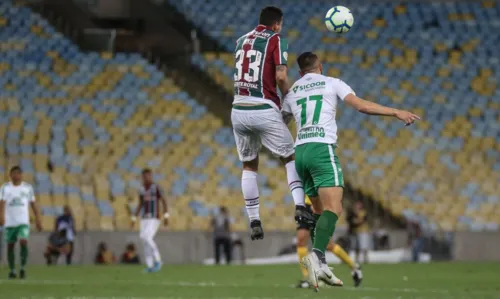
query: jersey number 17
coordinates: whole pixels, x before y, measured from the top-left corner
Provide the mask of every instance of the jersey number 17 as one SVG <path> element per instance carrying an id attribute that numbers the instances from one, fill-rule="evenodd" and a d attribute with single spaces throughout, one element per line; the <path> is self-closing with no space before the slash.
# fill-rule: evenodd
<path id="1" fill-rule="evenodd" d="M 296 102 L 298 106 L 301 106 L 301 127 L 302 127 L 307 124 L 307 115 L 308 117 L 307 108 L 307 103 L 310 102 L 315 102 L 315 106 L 313 114 L 312 123 L 313 125 L 317 125 L 319 122 L 322 106 L 323 100 L 323 96 L 321 95 L 313 95 L 306 98 L 302 98 L 298 100 Z"/>

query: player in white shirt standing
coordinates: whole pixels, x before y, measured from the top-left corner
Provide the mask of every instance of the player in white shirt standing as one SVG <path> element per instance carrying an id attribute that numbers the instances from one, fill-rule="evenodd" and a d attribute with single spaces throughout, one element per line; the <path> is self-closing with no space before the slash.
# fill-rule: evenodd
<path id="1" fill-rule="evenodd" d="M 282 112 L 285 119 L 291 119 L 292 114 L 297 124 L 297 136 L 295 145 L 296 167 L 298 174 L 303 182 L 305 193 L 310 197 L 317 221 L 313 246 L 313 252 L 306 256 L 302 262 L 308 271 L 309 279 L 315 290 L 318 291 L 318 281 L 323 281 L 329 285 L 342 286 L 343 282 L 335 276 L 326 263 L 325 256 L 325 250 L 335 230 L 336 223 L 342 212 L 343 175 L 339 160 L 335 152 L 337 145 L 337 126 L 335 120 L 337 105 L 339 99 L 362 113 L 373 115 L 393 116 L 409 125 L 420 118 L 412 113 L 387 107 L 358 98 L 350 87 L 341 80 L 322 75 L 322 66 L 318 57 L 313 52 L 305 52 L 298 57 L 297 61 L 300 68 L 302 77 L 291 88 L 285 99 Z"/>
<path id="2" fill-rule="evenodd" d="M 9 269 L 9 279 L 14 279 L 17 277 L 15 269 L 15 245 L 19 239 L 20 247 L 20 252 L 21 262 L 19 275 L 23 280 L 26 276 L 25 269 L 28 257 L 28 241 L 30 230 L 29 206 L 31 205 L 35 217 L 35 221 L 38 231 L 42 230 L 39 213 L 35 200 L 33 188 L 31 185 L 22 181 L 22 169 L 18 166 L 13 166 L 10 171 L 10 175 L 11 181 L 2 185 L 0 192 L 0 226 L 5 226 L 6 241 L 8 246 L 7 250 Z"/>

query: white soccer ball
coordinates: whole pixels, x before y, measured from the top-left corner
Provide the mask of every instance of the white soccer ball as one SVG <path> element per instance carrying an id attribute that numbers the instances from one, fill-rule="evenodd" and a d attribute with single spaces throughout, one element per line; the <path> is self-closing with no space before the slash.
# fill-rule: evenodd
<path id="1" fill-rule="evenodd" d="M 343 6 L 336 6 L 329 9 L 325 17 L 325 24 L 328 30 L 333 32 L 340 33 L 344 33 L 349 31 L 353 25 L 354 21 L 354 18 L 352 14 L 349 9 Z"/>

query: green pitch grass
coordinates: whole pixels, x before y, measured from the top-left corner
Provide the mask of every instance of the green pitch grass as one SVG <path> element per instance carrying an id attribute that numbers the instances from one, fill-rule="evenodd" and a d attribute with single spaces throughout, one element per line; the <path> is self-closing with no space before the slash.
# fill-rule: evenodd
<path id="1" fill-rule="evenodd" d="M 346 299 L 350 298 L 369 299 L 381 298 L 385 299 L 428 298 L 444 299 L 475 298 L 500 298 L 500 264 L 436 263 L 423 265 L 406 264 L 392 265 L 365 265 L 364 270 L 365 280 L 360 288 L 353 288 L 349 270 L 343 264 L 336 267 L 337 276 L 344 280 L 345 288 L 322 288 L 318 294 L 308 290 L 293 288 L 299 277 L 298 265 L 268 266 L 202 266 L 198 265 L 178 266 L 166 266 L 160 273 L 144 274 L 141 267 L 117 266 L 82 266 L 30 267 L 27 272 L 28 276 L 27 280 L 6 280 L 7 272 L 5 266 L 0 272 L 0 298 L 12 299 L 17 298 L 36 299 L 61 298 L 88 299 L 92 298 L 137 299 L 174 299 L 194 298 L 203 299 L 290 298 L 333 298 Z"/>

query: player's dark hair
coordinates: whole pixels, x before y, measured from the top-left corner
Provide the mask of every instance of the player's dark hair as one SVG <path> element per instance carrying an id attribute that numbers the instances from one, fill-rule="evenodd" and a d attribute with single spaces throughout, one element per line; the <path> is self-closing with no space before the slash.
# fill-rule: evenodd
<path id="1" fill-rule="evenodd" d="M 148 168 L 144 168 L 142 171 L 142 175 L 147 174 L 153 173 L 152 172 L 152 170 Z"/>
<path id="2" fill-rule="evenodd" d="M 11 168 L 9 173 L 11 174 L 16 171 L 22 172 L 22 171 L 21 167 L 16 165 L 17 166 L 14 166 Z"/>
<path id="3" fill-rule="evenodd" d="M 283 12 L 277 7 L 272 6 L 268 6 L 264 8 L 261 11 L 259 19 L 259 24 L 261 24 L 267 26 L 271 26 L 281 22 L 283 18 Z"/>
<path id="4" fill-rule="evenodd" d="M 304 52 L 297 58 L 297 62 L 301 71 L 308 71 L 314 68 L 318 60 L 319 59 L 317 55 L 311 52 Z"/>

